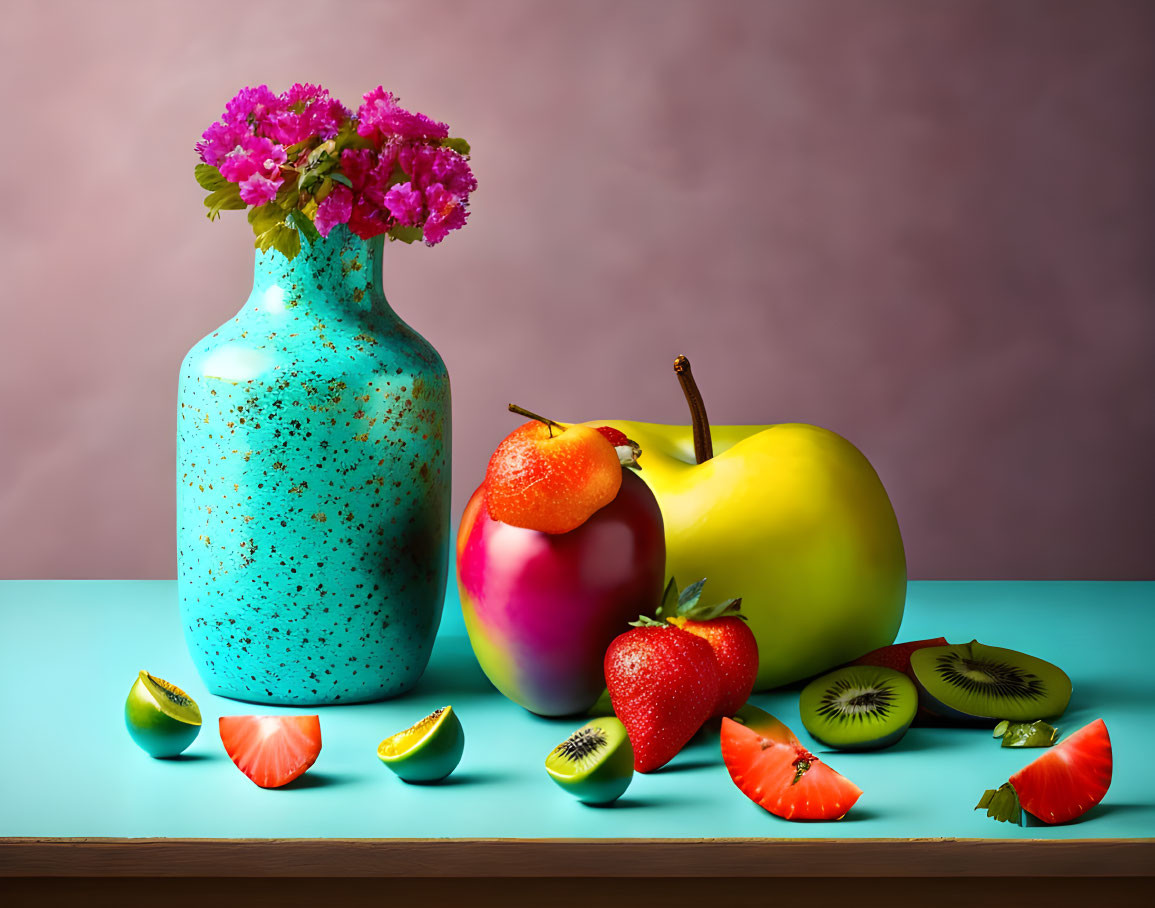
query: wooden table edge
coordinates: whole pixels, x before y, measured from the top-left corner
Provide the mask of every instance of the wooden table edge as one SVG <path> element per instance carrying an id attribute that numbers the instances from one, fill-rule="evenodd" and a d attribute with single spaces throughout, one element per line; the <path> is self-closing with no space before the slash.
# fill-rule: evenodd
<path id="1" fill-rule="evenodd" d="M 628 877 L 661 878 L 760 877 L 1155 877 L 1155 838 L 1058 840 L 1052 839 L 779 839 L 755 838 L 645 839 L 257 839 L 93 838 L 0 837 L 0 877 L 329 877 L 460 878 Z"/>

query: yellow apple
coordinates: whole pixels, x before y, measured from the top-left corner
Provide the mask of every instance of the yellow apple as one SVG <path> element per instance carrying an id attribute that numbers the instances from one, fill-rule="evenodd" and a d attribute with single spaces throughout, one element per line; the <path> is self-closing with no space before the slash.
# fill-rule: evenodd
<path id="1" fill-rule="evenodd" d="M 894 641 L 902 619 L 906 590 L 905 554 L 897 520 L 886 491 L 868 460 L 849 442 L 833 432 L 812 425 L 792 424 L 709 427 L 695 387 L 691 407 L 700 438 L 695 444 L 695 427 L 612 420 L 587 423 L 617 428 L 640 446 L 639 473 L 656 497 L 663 516 L 667 551 L 666 573 L 683 585 L 706 576 L 711 600 L 739 597 L 759 647 L 759 666 L 755 690 L 764 690 L 813 676 Z"/>

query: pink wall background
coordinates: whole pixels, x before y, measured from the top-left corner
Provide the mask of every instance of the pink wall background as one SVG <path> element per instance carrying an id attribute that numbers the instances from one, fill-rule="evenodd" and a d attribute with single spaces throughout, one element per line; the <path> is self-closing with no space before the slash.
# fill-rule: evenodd
<path id="1" fill-rule="evenodd" d="M 459 511 L 497 442 L 517 423 L 503 408 L 510 399 L 563 419 L 615 417 L 684 422 L 684 404 L 670 368 L 675 353 L 689 354 L 715 422 L 810 421 L 842 432 L 871 458 L 896 504 L 914 578 L 1155 577 L 1155 355 L 1155 50 L 1155 5 L 1139 2 L 621 2 L 116 2 L 6 3 L 0 55 L 5 130 L 0 255 L 0 577 L 173 577 L 176 369 L 187 347 L 238 309 L 251 281 L 251 236 L 240 212 L 207 223 L 192 175 L 194 141 L 240 85 L 318 80 L 350 104 L 379 82 L 472 140 L 479 183 L 470 227 L 435 249 L 391 247 L 385 287 L 396 309 L 442 351 L 455 385 L 455 509 Z"/>

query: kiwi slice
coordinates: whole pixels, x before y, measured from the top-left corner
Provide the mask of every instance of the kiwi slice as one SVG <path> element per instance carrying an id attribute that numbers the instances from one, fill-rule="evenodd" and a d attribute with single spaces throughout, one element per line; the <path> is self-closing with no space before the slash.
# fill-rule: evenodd
<path id="1" fill-rule="evenodd" d="M 558 785 L 586 804 L 600 805 L 611 803 L 624 793 L 633 777 L 634 754 L 624 726 L 615 716 L 595 718 L 577 730 L 550 752 L 545 761 L 546 772 Z"/>
<path id="2" fill-rule="evenodd" d="M 799 704 L 801 719 L 808 732 L 817 740 L 829 746 L 844 750 L 875 749 L 892 745 L 900 739 L 912 723 L 918 707 L 918 693 L 912 681 L 903 673 L 878 666 L 846 666 L 822 676 L 809 683 L 802 691 Z"/>
<path id="3" fill-rule="evenodd" d="M 1025 722 L 1061 715 L 1069 703 L 1072 687 L 1069 677 L 1053 664 L 1017 651 L 972 642 L 965 644 L 923 648 L 911 655 L 911 666 L 920 687 L 920 700 L 929 711 L 943 718 L 972 722 L 985 719 L 1004 719 L 1014 722 Z"/>

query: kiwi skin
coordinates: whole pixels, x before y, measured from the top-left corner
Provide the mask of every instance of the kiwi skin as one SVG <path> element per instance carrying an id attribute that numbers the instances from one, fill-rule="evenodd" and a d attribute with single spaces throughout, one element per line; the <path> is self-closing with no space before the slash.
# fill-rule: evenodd
<path id="1" fill-rule="evenodd" d="M 835 749 L 855 751 L 881 749 L 897 743 L 911 726 L 917 711 L 918 695 L 914 684 L 904 673 L 884 667 L 866 666 L 844 666 L 814 680 L 803 689 L 799 701 L 799 712 L 806 730 L 818 741 Z M 875 688 L 886 692 L 884 715 L 843 717 L 836 722 L 822 717 L 823 708 L 830 709 L 828 696 L 840 686 Z"/>
<path id="2" fill-rule="evenodd" d="M 624 726 L 615 716 L 595 718 L 576 731 L 552 750 L 546 760 L 545 768 L 552 779 L 562 788 L 584 803 L 597 806 L 610 804 L 621 796 L 632 781 L 634 770 L 634 753 Z M 580 765 L 584 757 L 596 756 L 597 760 L 584 768 Z"/>
<path id="3" fill-rule="evenodd" d="M 1021 652 L 987 645 L 972 641 L 966 644 L 924 648 L 911 655 L 911 666 L 917 682 L 920 704 L 939 719 L 958 724 L 990 726 L 991 722 L 1004 719 L 1016 722 L 1026 722 L 1057 717 L 1064 712 L 1069 702 L 1072 688 L 1070 678 L 1054 664 Z M 995 662 L 1009 667 L 1009 671 L 1026 680 L 1015 682 L 1024 687 L 1040 689 L 1038 697 L 991 696 L 986 698 L 970 695 L 954 687 L 940 677 L 936 667 L 940 659 L 951 654 L 961 658 Z"/>

